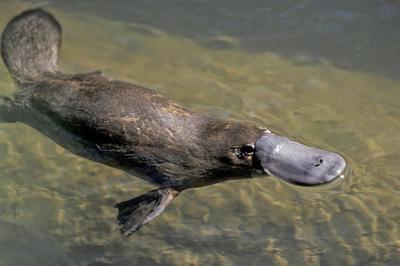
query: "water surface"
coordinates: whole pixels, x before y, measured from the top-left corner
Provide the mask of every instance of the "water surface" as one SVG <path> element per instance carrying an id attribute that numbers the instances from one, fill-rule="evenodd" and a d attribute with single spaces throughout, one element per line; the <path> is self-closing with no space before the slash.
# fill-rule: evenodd
<path id="1" fill-rule="evenodd" d="M 244 265 L 397 265 L 400 260 L 400 59 L 400 4 L 396 1 L 267 1 L 173 1 L 57 1 L 3 1 L 0 5 L 0 25 L 1 29 L 15 15 L 28 8 L 42 6 L 54 13 L 64 27 L 64 35 L 60 63 L 67 72 L 80 72 L 100 69 L 108 76 L 154 88 L 188 108 L 205 114 L 254 122 L 297 141 L 342 153 L 350 164 L 346 178 L 330 186 L 315 188 L 296 187 L 270 177 L 228 182 L 184 192 L 174 201 L 164 214 L 130 238 L 120 237 L 112 206 L 117 202 L 143 194 L 155 187 L 123 172 L 75 156 L 28 126 L 19 123 L 0 124 L 0 265 Z M 0 86 L 2 94 L 12 95 L 15 89 L 4 65 L 0 65 Z"/>

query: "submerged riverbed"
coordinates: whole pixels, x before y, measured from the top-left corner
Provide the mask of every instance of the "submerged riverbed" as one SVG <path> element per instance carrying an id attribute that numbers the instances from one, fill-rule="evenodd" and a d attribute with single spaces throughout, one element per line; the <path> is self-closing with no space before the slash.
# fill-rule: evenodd
<path id="1" fill-rule="evenodd" d="M 71 154 L 35 130 L 23 124 L 0 124 L 0 265 L 244 265 L 397 265 L 400 260 L 400 93 L 400 4 L 395 1 L 330 1 L 324 4 L 316 0 L 288 1 L 223 1 L 217 4 L 212 1 L 176 1 L 172 3 L 151 1 L 64 1 L 6 1 L 0 2 L 0 26 L 1 30 L 13 16 L 28 8 L 41 6 L 53 13 L 61 23 L 64 31 L 60 64 L 67 73 L 102 70 L 105 75 L 150 87 L 188 108 L 212 116 L 249 121 L 306 144 L 338 152 L 349 162 L 345 178 L 331 185 L 313 188 L 297 187 L 271 177 L 234 181 L 183 192 L 162 215 L 130 238 L 119 236 L 114 203 L 144 194 L 155 187 L 125 173 L 84 159 Z M 12 95 L 15 88 L 5 67 L 0 64 L 0 94 Z"/>

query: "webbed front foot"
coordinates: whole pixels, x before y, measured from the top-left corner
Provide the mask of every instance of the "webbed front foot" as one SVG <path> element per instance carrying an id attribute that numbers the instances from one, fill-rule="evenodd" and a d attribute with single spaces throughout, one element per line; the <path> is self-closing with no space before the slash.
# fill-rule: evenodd
<path id="1" fill-rule="evenodd" d="M 154 190 L 140 196 L 127 201 L 121 202 L 115 205 L 119 212 L 117 218 L 121 226 L 120 233 L 126 236 L 129 236 L 138 230 L 143 225 L 148 223 L 155 218 L 161 214 L 164 210 L 180 192 L 172 188 L 161 188 L 163 189 Z"/>

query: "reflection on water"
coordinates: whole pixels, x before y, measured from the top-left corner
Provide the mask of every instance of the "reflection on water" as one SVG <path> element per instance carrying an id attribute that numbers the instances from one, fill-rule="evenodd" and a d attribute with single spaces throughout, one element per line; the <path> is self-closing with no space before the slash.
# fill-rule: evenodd
<path id="1" fill-rule="evenodd" d="M 5 1 L 0 4 L 0 28 L 14 15 L 31 6 L 44 5 L 58 17 L 64 27 L 64 40 L 60 63 L 66 71 L 75 72 L 102 69 L 107 75 L 153 87 L 185 106 L 200 112 L 222 117 L 252 121 L 302 142 L 339 152 L 347 158 L 349 165 L 347 177 L 334 185 L 318 188 L 299 188 L 269 177 L 223 183 L 182 193 L 164 214 L 127 240 L 119 235 L 112 204 L 147 192 L 152 186 L 117 170 L 74 156 L 34 130 L 18 123 L 0 124 L 0 265 L 131 265 L 162 264 L 241 265 L 245 263 L 279 265 L 299 264 L 312 265 L 396 265 L 400 258 L 400 176 L 398 163 L 400 159 L 400 127 L 399 36 L 399 4 L 395 1 L 364 1 L 362 5 L 354 1 L 330 1 L 328 5 L 318 1 L 274 1 L 270 3 L 244 4 L 234 1 L 222 5 L 211 2 L 179 1 L 161 3 L 119 1 L 105 7 L 105 1 L 59 1 L 50 2 L 29 2 Z M 0 65 L 0 93 L 11 95 L 14 89 L 5 67 Z"/>

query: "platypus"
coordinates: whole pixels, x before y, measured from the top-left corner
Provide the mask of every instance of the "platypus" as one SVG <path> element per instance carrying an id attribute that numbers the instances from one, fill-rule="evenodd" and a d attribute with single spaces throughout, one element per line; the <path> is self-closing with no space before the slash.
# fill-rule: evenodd
<path id="1" fill-rule="evenodd" d="M 12 99 L 4 96 L 0 97 L 0 122 L 21 122 L 38 130 L 66 149 L 77 155 L 120 169 L 155 184 L 158 188 L 138 197 L 116 204 L 121 233 L 128 236 L 135 232 L 142 226 L 161 214 L 176 196 L 184 190 L 208 185 L 232 179 L 250 178 L 258 171 L 298 185 L 317 185 L 330 182 L 342 174 L 347 164 L 340 154 L 309 147 L 273 133 L 265 128 L 246 122 L 225 120 L 189 111 L 153 90 L 126 82 L 114 80 L 106 77 L 99 72 L 92 72 L 77 74 L 65 74 L 57 64 L 58 54 L 60 50 L 62 30 L 58 21 L 49 13 L 41 9 L 32 9 L 24 12 L 11 20 L 2 33 L 1 46 L 1 55 L 18 89 Z"/>

